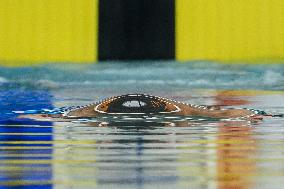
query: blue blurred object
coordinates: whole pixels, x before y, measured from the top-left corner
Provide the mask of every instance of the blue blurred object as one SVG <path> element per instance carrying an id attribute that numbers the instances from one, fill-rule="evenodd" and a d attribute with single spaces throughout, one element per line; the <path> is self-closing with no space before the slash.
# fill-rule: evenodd
<path id="1" fill-rule="evenodd" d="M 37 161 L 46 160 L 51 160 L 52 156 L 52 149 L 51 151 L 53 137 L 52 136 L 52 122 L 43 122 L 27 119 L 21 119 L 17 118 L 18 114 L 12 112 L 15 111 L 22 111 L 31 110 L 35 111 L 44 108 L 53 108 L 51 101 L 51 96 L 48 91 L 42 90 L 24 90 L 12 89 L 10 90 L 0 90 L 0 160 L 6 162 L 1 164 L 1 167 L 16 167 L 20 170 L 18 174 L 12 174 L 11 171 L 0 170 L 0 188 L 7 188 L 7 186 L 1 186 L 1 183 L 11 183 L 19 181 L 29 182 L 34 184 L 26 184 L 21 186 L 17 185 L 17 187 L 26 188 L 30 189 L 39 187 L 44 188 L 52 188 L 52 184 L 48 184 L 52 178 L 52 167 L 50 163 L 42 163 Z M 24 162 L 20 164 L 13 164 L 13 160 L 23 160 Z M 43 184 L 37 185 L 36 183 L 43 182 Z M 33 163 L 27 162 L 34 159 Z"/>

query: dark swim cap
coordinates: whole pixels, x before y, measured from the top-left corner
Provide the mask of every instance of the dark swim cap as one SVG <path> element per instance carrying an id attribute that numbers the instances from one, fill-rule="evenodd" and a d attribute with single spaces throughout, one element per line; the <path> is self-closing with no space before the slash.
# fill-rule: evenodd
<path id="1" fill-rule="evenodd" d="M 129 94 L 127 95 L 123 95 L 116 99 L 112 101 L 108 104 L 107 113 L 146 113 L 144 114 L 154 113 L 165 112 L 166 110 L 166 103 L 162 101 L 158 98 L 154 96 L 152 96 L 141 94 Z"/>

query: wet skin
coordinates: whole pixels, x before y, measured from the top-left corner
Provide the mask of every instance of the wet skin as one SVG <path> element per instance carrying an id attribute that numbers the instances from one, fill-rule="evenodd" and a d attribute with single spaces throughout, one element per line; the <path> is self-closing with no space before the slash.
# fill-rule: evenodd
<path id="1" fill-rule="evenodd" d="M 257 114 L 258 113 L 252 110 L 242 109 L 221 109 L 216 106 L 201 106 L 188 104 L 168 99 L 161 97 L 154 96 L 141 94 L 129 94 L 127 95 L 117 96 L 105 99 L 103 101 L 69 110 L 65 112 L 58 114 L 41 114 L 27 115 L 21 116 L 26 118 L 41 119 L 50 119 L 55 121 L 59 120 L 63 120 L 85 118 L 93 118 L 104 115 L 155 115 L 159 114 L 163 115 L 180 116 L 194 116 L 212 118 L 231 118 L 254 119 L 262 119 L 262 116 Z"/>

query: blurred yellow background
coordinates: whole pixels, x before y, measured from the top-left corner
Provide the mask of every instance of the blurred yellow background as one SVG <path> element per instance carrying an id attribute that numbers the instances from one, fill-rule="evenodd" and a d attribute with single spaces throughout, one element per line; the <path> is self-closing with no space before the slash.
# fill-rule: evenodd
<path id="1" fill-rule="evenodd" d="M 284 56 L 284 1 L 280 0 L 175 0 L 176 9 L 175 18 L 175 47 L 176 60 L 182 61 L 195 60 L 234 61 L 245 60 L 249 61 L 254 60 L 283 60 Z M 43 62 L 96 62 L 98 59 L 98 28 L 99 0 L 0 0 L 0 58 L 1 64 L 16 64 L 20 62 L 32 62 L 36 63 Z"/>
<path id="2" fill-rule="evenodd" d="M 241 60 L 284 59 L 284 0 L 176 0 L 176 56 L 178 60 L 222 60 Z"/>
<path id="3" fill-rule="evenodd" d="M 15 64 L 18 62 L 92 62 L 96 60 L 97 54 L 97 46 L 96 41 L 97 35 L 97 0 L 0 0 L 0 60 L 4 61 L 8 64 Z"/>

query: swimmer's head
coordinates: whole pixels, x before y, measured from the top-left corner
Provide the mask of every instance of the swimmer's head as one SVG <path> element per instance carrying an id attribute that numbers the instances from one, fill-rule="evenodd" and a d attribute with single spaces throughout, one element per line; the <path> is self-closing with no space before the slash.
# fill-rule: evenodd
<path id="1" fill-rule="evenodd" d="M 141 94 L 127 94 L 129 95 L 125 95 L 114 97 L 107 99 L 95 106 L 95 111 L 100 112 L 98 113 L 117 114 L 147 114 L 164 113 L 168 113 L 172 112 L 177 111 L 178 108 L 169 104 L 168 102 L 161 98 L 153 96 Z"/>

